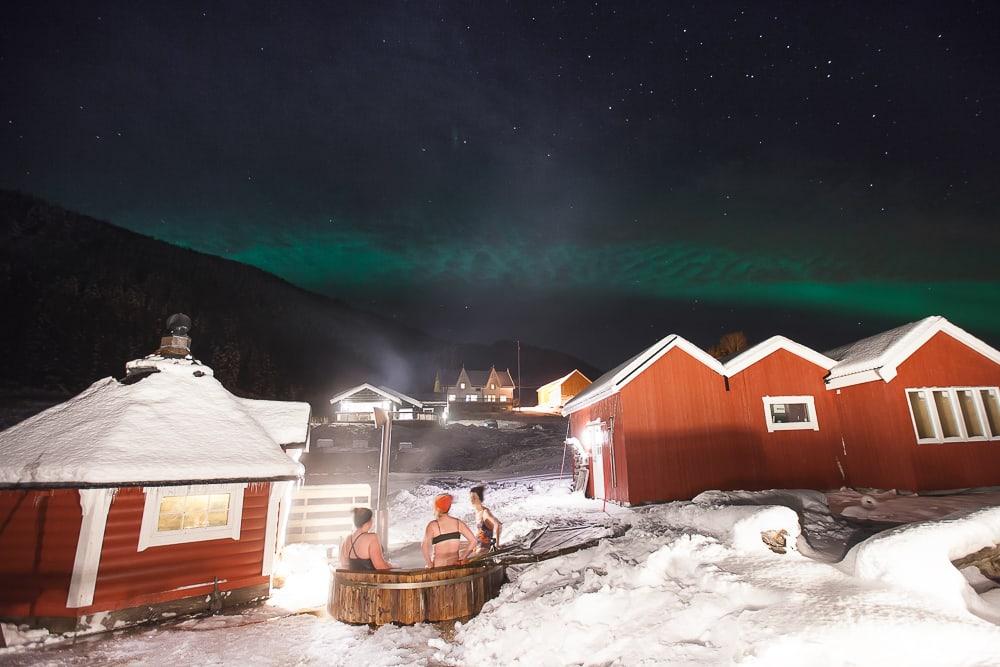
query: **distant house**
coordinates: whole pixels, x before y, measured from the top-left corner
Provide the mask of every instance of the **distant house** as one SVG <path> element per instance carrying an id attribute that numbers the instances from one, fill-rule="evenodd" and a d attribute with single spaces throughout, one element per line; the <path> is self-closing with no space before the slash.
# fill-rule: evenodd
<path id="1" fill-rule="evenodd" d="M 569 417 L 569 440 L 590 469 L 587 495 L 630 504 L 690 498 L 709 489 L 832 488 L 844 485 L 921 491 L 998 485 L 1000 477 L 1000 351 L 940 317 L 930 317 L 823 354 L 778 335 L 726 360 L 718 360 L 679 336 L 668 336 L 599 378 L 566 404 L 562 413 Z"/>
<path id="2" fill-rule="evenodd" d="M 291 486 L 304 472 L 295 459 L 302 451 L 282 452 L 284 447 L 301 448 L 308 438 L 309 404 L 237 398 L 223 387 L 210 369 L 188 354 L 189 337 L 177 334 L 164 337 L 156 354 L 128 363 L 125 379 L 100 379 L 80 394 L 0 433 L 0 605 L 0 618 L 68 632 L 100 621 L 107 628 L 258 600 L 269 595 L 274 557 L 283 540 L 279 527 L 291 504 Z"/>
<path id="3" fill-rule="evenodd" d="M 374 408 L 380 408 L 392 414 L 395 420 L 402 421 L 437 418 L 432 406 L 426 406 L 423 402 L 387 387 L 365 383 L 343 391 L 329 400 L 334 407 L 334 421 L 339 422 L 372 422 Z"/>
<path id="4" fill-rule="evenodd" d="M 439 370 L 435 376 L 434 392 L 445 397 L 448 403 L 473 403 L 477 402 L 493 404 L 506 408 L 513 405 L 515 385 L 509 369 L 500 371 L 493 367 L 486 371 L 467 369 L 463 367 L 456 371 Z"/>
<path id="5" fill-rule="evenodd" d="M 539 407 L 557 409 L 562 407 L 571 399 L 592 383 L 580 370 L 573 370 L 568 374 L 539 387 L 537 393 Z"/>

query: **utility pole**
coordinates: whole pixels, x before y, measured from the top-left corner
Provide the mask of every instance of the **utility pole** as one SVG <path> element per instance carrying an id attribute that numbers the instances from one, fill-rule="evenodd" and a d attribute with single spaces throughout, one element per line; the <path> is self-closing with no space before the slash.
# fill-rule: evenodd
<path id="1" fill-rule="evenodd" d="M 387 499 L 392 417 L 390 412 L 379 408 L 373 408 L 373 417 L 376 426 L 381 426 L 382 430 L 379 464 L 378 489 L 376 500 L 376 533 L 384 551 L 388 549 L 388 514 Z"/>
<path id="2" fill-rule="evenodd" d="M 517 408 L 523 407 L 521 405 L 521 372 L 520 349 L 520 342 L 518 338 L 517 343 L 517 373 L 518 377 L 517 384 Z"/>

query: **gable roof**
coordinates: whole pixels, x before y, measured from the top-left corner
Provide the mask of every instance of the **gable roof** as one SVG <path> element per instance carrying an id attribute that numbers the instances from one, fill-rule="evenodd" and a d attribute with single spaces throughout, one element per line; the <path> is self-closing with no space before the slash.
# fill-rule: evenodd
<path id="1" fill-rule="evenodd" d="M 515 387 L 515 384 L 511 375 L 509 369 L 501 371 L 494 368 L 493 370 L 496 372 L 500 388 Z"/>
<path id="2" fill-rule="evenodd" d="M 564 407 L 561 413 L 565 416 L 616 393 L 644 370 L 672 349 L 679 348 L 721 375 L 724 371 L 722 364 L 695 345 L 678 335 L 671 335 L 662 339 L 620 365 L 605 373 L 574 397 Z"/>
<path id="3" fill-rule="evenodd" d="M 578 374 L 589 383 L 592 382 L 584 374 L 577 369 L 575 369 L 563 376 L 538 387 L 536 391 L 540 392 L 552 387 L 560 385 L 565 382 L 575 374 Z"/>
<path id="4" fill-rule="evenodd" d="M 334 404 L 343 400 L 360 391 L 365 390 L 371 391 L 382 396 L 391 401 L 398 404 L 407 403 L 417 407 L 423 407 L 421 402 L 398 391 L 382 386 L 378 386 L 367 383 L 363 383 L 334 396 L 329 402 Z"/>
<path id="5" fill-rule="evenodd" d="M 783 336 L 772 336 L 764 341 L 722 361 L 724 368 L 724 374 L 728 377 L 732 377 L 776 351 L 783 349 L 827 370 L 836 365 L 836 360 Z"/>
<path id="6" fill-rule="evenodd" d="M 121 382 L 110 377 L 98 381 L 78 395 L 0 433 L 0 487 L 105 487 L 229 481 L 254 481 L 294 479 L 302 475 L 302 467 L 282 452 L 279 440 L 299 438 L 308 421 L 308 404 L 242 399 L 231 394 L 214 377 L 210 368 L 191 360 L 146 359 L 129 365 L 147 372 Z"/>
<path id="7" fill-rule="evenodd" d="M 828 388 L 833 389 L 878 380 L 889 382 L 896 376 L 898 367 L 937 333 L 943 332 L 1000 365 L 1000 351 L 940 316 L 931 316 L 828 351 L 826 355 L 838 362 L 831 369 L 827 379 Z"/>

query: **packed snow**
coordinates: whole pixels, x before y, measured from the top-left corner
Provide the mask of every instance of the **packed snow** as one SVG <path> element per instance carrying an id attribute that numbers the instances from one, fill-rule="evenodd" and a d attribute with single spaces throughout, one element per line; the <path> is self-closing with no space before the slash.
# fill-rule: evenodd
<path id="1" fill-rule="evenodd" d="M 469 623 L 370 628 L 348 626 L 330 619 L 324 611 L 330 581 L 325 546 L 289 545 L 277 569 L 284 583 L 268 604 L 238 615 L 186 620 L 65 647 L 7 653 L 10 664 L 91 665 L 134 663 L 389 665 L 645 665 L 662 664 L 707 665 L 1000 665 L 1000 627 L 986 619 L 1000 608 L 996 585 L 986 579 L 978 596 L 949 560 L 1000 540 L 1000 510 L 989 509 L 962 519 L 921 524 L 873 536 L 856 547 L 842 564 L 832 564 L 808 556 L 795 547 L 815 528 L 825 530 L 823 521 L 801 519 L 803 510 L 821 515 L 822 495 L 811 491 L 711 492 L 691 501 L 631 509 L 608 506 L 570 492 L 568 481 L 553 475 L 507 479 L 486 471 L 491 478 L 486 501 L 505 523 L 504 534 L 511 539 L 543 524 L 582 520 L 633 525 L 623 537 L 602 541 L 598 546 L 541 563 L 509 568 L 510 584 Z M 389 558 L 404 551 L 422 534 L 433 496 L 445 489 L 457 495 L 453 514 L 472 520 L 466 491 L 473 477 L 422 478 L 401 475 L 393 479 Z M 790 537 L 787 554 L 772 553 L 763 543 L 760 533 L 785 529 Z"/>
<path id="2" fill-rule="evenodd" d="M 300 434 L 307 427 L 309 404 L 293 403 L 279 408 L 274 401 L 249 401 L 232 396 L 211 373 L 211 369 L 191 361 L 157 361 L 154 367 L 157 371 L 135 382 L 123 383 L 109 377 L 98 381 L 78 395 L 0 433 L 0 484 L 30 484 L 81 483 L 110 485 L 123 483 L 185 481 L 220 479 L 268 479 L 300 476 L 302 468 L 283 453 L 275 437 Z M 263 416 L 259 422 L 257 410 L 263 406 Z"/>

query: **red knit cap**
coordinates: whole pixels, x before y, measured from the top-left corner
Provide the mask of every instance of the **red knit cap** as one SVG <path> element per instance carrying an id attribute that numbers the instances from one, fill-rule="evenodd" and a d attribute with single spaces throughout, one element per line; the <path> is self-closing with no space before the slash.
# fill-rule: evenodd
<path id="1" fill-rule="evenodd" d="M 452 495 L 448 494 L 440 494 L 434 498 L 434 506 L 437 511 L 443 513 L 449 512 L 452 505 L 453 499 Z"/>

